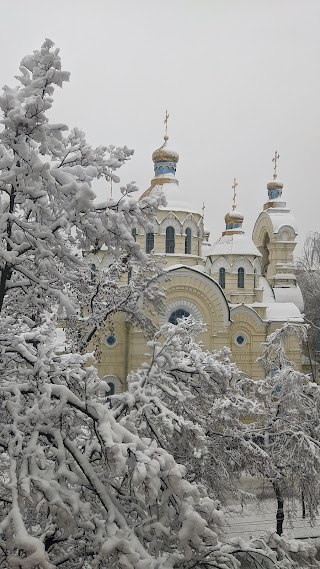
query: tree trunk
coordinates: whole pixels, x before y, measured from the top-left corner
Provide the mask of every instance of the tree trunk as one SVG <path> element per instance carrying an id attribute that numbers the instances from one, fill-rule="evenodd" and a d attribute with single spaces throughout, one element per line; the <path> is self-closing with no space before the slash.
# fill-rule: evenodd
<path id="1" fill-rule="evenodd" d="M 273 482 L 273 487 L 277 501 L 276 526 L 276 531 L 279 536 L 281 536 L 283 532 L 284 513 L 284 509 L 283 508 L 284 502 L 280 487 L 279 486 L 277 482 Z"/>
<path id="2" fill-rule="evenodd" d="M 302 501 L 302 516 L 304 520 L 306 516 L 306 509 L 305 505 L 304 492 L 302 491 L 301 499 Z"/>
<path id="3" fill-rule="evenodd" d="M 316 377 L 312 359 L 311 354 L 309 338 L 309 333 L 307 336 L 307 346 L 309 362 L 311 371 L 312 377 L 313 382 L 316 382 Z"/>
<path id="4" fill-rule="evenodd" d="M 6 292 L 7 281 L 11 279 L 12 267 L 6 262 L 4 267 L 1 272 L 0 281 L 0 313 L 2 310 L 3 304 Z M 8 252 L 12 251 L 12 247 L 10 243 L 10 240 L 12 232 L 12 222 L 8 218 L 6 230 L 7 231 L 8 241 L 6 245 L 6 249 Z M 11 190 L 9 206 L 9 213 L 12 214 L 14 210 L 15 204 L 16 191 L 12 185 Z M 17 160 L 17 166 L 20 166 L 20 162 Z"/>

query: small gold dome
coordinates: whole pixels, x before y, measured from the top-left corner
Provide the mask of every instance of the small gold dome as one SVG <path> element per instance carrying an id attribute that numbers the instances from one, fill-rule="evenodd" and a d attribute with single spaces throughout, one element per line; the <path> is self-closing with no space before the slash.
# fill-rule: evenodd
<path id="1" fill-rule="evenodd" d="M 284 184 L 280 180 L 276 179 L 273 180 L 267 184 L 267 189 L 269 190 L 273 190 L 282 189 Z"/>
<path id="2" fill-rule="evenodd" d="M 175 151 L 167 147 L 167 142 L 169 138 L 166 134 L 164 137 L 164 142 L 163 144 L 160 148 L 155 150 L 152 155 L 152 159 L 154 163 L 165 162 L 177 163 L 179 160 L 179 154 Z"/>
<path id="3" fill-rule="evenodd" d="M 244 215 L 239 212 L 235 210 L 234 210 L 230 212 L 228 212 L 225 216 L 225 220 L 226 224 L 231 223 L 238 223 L 236 222 L 242 223 L 244 219 Z"/>

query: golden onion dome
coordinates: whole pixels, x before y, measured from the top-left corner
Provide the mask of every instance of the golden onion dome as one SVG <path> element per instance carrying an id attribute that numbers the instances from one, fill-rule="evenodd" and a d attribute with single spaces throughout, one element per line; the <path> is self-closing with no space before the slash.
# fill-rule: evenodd
<path id="1" fill-rule="evenodd" d="M 244 215 L 238 211 L 234 210 L 231 211 L 226 214 L 224 219 L 225 219 L 226 224 L 231 223 L 242 223 L 244 219 Z"/>
<path id="2" fill-rule="evenodd" d="M 164 137 L 164 142 L 162 146 L 160 148 L 155 150 L 152 155 L 152 159 L 154 163 L 165 162 L 175 163 L 176 164 L 179 160 L 179 154 L 175 151 L 171 149 L 168 148 L 167 142 L 169 138 L 166 134 Z"/>
<path id="3" fill-rule="evenodd" d="M 270 190 L 282 190 L 284 184 L 283 183 L 283 182 L 277 179 L 273 179 L 272 181 L 267 184 L 267 189 Z"/>

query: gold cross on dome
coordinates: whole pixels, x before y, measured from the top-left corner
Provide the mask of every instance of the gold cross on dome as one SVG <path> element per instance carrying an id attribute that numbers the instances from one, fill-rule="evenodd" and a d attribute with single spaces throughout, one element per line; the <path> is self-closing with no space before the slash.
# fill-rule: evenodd
<path id="1" fill-rule="evenodd" d="M 167 137 L 167 130 L 169 115 L 167 109 L 165 113 L 165 118 L 164 122 L 165 126 L 165 134 Z"/>
<path id="2" fill-rule="evenodd" d="M 234 182 L 232 186 L 233 192 L 233 199 L 232 210 L 234 211 L 236 208 L 236 188 L 238 185 L 238 184 L 235 177 L 234 180 Z"/>
<path id="3" fill-rule="evenodd" d="M 273 179 L 276 179 L 277 177 L 277 161 L 280 157 L 278 153 L 276 152 L 278 151 L 275 151 L 275 155 L 273 159 L 272 160 L 274 163 L 274 170 Z"/>

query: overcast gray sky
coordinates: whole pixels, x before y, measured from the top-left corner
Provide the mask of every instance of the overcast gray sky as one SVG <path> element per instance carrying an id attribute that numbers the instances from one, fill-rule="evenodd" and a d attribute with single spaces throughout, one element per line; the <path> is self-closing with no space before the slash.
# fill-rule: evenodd
<path id="1" fill-rule="evenodd" d="M 299 250 L 308 231 L 319 230 L 320 86 L 320 0 L 57 0 L 53 2 L 14 0 L 1 3 L 1 84 L 14 85 L 13 77 L 23 56 L 39 48 L 45 36 L 51 38 L 61 50 L 63 68 L 71 72 L 71 81 L 57 95 L 52 120 L 83 128 L 92 145 L 105 144 L 127 145 L 135 149 L 135 157 L 120 171 L 122 182 L 135 180 L 143 192 L 148 186 L 153 174 L 151 152 L 162 144 L 164 112 L 168 108 L 170 145 L 180 153 L 177 176 L 187 200 L 198 207 L 205 201 L 206 224 L 214 241 L 224 228 L 224 215 L 231 207 L 233 177 L 238 179 L 238 207 L 245 215 L 245 229 L 249 234 L 267 196 L 266 183 L 272 178 L 273 166 L 271 160 L 276 149 L 280 155 L 278 174 L 284 184 L 284 197 L 299 223 Z"/>

